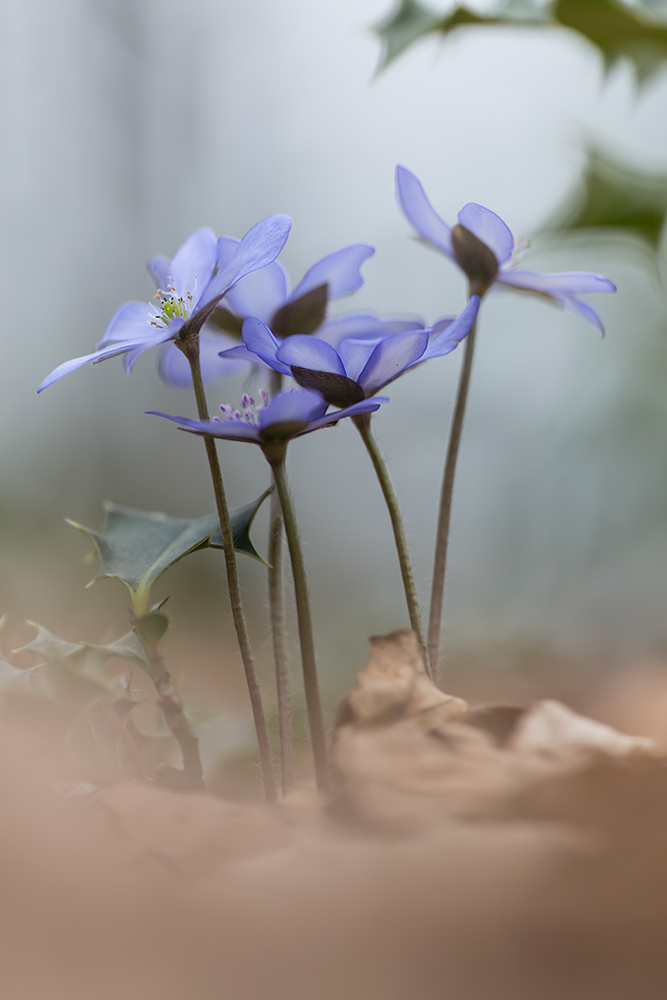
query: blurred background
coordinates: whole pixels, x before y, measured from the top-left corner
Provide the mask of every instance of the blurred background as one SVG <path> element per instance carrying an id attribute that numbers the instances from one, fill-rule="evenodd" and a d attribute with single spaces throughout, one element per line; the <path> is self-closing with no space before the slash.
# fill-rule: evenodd
<path id="1" fill-rule="evenodd" d="M 1 561 L 2 609 L 11 616 L 5 651 L 31 635 L 22 620 L 33 619 L 72 641 L 108 641 L 127 629 L 124 588 L 109 579 L 83 590 L 94 569 L 82 562 L 88 543 L 63 522 L 65 516 L 99 529 L 104 500 L 189 518 L 211 512 L 213 503 L 202 446 L 144 410 L 195 415 L 190 396 L 161 384 L 149 353 L 127 377 L 119 360 L 81 369 L 37 398 L 36 386 L 60 361 L 91 351 L 120 303 L 154 294 L 144 262 L 156 253 L 170 255 L 198 225 L 238 237 L 269 213 L 291 214 L 294 228 L 281 258 L 295 283 L 315 260 L 353 241 L 375 245 L 360 292 L 334 309 L 419 314 L 426 322 L 462 310 L 465 280 L 449 262 L 415 242 L 394 196 L 394 165 L 402 162 L 420 177 L 435 206 L 448 221 L 470 199 L 488 205 L 533 245 L 523 265 L 536 270 L 593 270 L 617 282 L 618 295 L 589 297 L 607 324 L 605 340 L 583 321 L 536 299 L 498 292 L 485 303 L 457 484 L 447 593 L 444 686 L 478 698 L 584 691 L 605 672 L 620 676 L 627 665 L 653 671 L 667 655 L 667 343 L 660 225 L 665 209 L 667 72 L 622 58 L 611 65 L 583 33 L 561 27 L 483 26 L 428 32 L 379 73 L 382 43 L 373 26 L 392 18 L 389 1 L 223 0 L 5 0 L 0 7 L 3 153 L 0 169 L 3 294 Z M 330 712 L 366 657 L 366 637 L 408 625 L 387 515 L 355 428 L 342 426 L 292 444 L 289 465 L 308 561 L 324 694 Z M 211 729 L 211 754 L 234 754 L 250 740 L 242 675 L 226 610 L 224 570 L 220 554 L 208 551 L 181 562 L 158 586 L 175 616 L 167 651 L 173 672 L 203 716 L 221 713 L 223 722 Z M 427 603 L 439 484 L 461 351 L 401 378 L 374 424 L 402 501 L 422 598 Z M 590 228 L 590 150 L 622 166 L 610 182 L 609 211 L 622 202 L 623 177 L 634 176 L 635 224 Z M 245 503 L 266 488 L 267 470 L 259 450 L 224 442 L 220 449 L 232 505 Z M 273 697 L 264 569 L 241 559 L 248 610 L 268 701 Z M 236 402 L 245 387 L 239 378 L 211 389 L 211 403 Z M 258 518 L 254 542 L 265 552 L 266 514 Z M 499 5 L 477 3 L 468 7 L 483 17 Z M 432 3 L 434 14 L 445 18 L 453 5 Z"/>

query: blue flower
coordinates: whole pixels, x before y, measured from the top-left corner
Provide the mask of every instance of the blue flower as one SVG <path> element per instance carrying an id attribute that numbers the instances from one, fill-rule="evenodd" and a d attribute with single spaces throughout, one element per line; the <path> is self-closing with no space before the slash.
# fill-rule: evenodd
<path id="1" fill-rule="evenodd" d="M 38 393 L 57 380 L 89 362 L 95 363 L 120 355 L 126 355 L 126 367 L 129 372 L 139 356 L 152 347 L 178 339 L 184 340 L 197 334 L 223 297 L 244 276 L 273 262 L 286 242 L 292 224 L 288 216 L 276 215 L 261 221 L 247 233 L 230 254 L 226 242 L 218 240 L 210 228 L 201 228 L 184 242 L 172 259 L 157 258 L 150 262 L 149 268 L 158 285 L 155 303 L 129 302 L 120 307 L 110 322 L 102 339 L 92 354 L 70 360 L 56 368 L 40 385 Z"/>
<path id="2" fill-rule="evenodd" d="M 214 332 L 210 327 L 202 332 L 200 343 L 202 376 L 208 382 L 230 375 L 231 361 L 257 363 L 257 357 L 249 354 L 243 345 L 236 346 L 230 335 L 238 342 L 242 321 L 249 317 L 256 317 L 268 324 L 280 338 L 294 334 L 327 333 L 331 322 L 325 319 L 328 301 L 351 294 L 363 284 L 360 266 L 374 253 L 373 247 L 362 244 L 352 244 L 325 257 L 311 267 L 296 287 L 290 292 L 289 278 L 285 270 L 277 261 L 244 277 L 229 292 L 211 320 L 222 332 Z M 159 367 L 161 377 L 170 384 L 182 388 L 192 386 L 189 365 L 179 350 L 172 344 L 166 344 L 161 353 Z M 223 258 L 232 258 L 238 244 L 233 238 L 223 237 L 220 242 Z M 232 349 L 223 353 L 220 348 L 226 346 Z"/>
<path id="3" fill-rule="evenodd" d="M 577 297 L 580 293 L 617 291 L 615 285 L 602 275 L 586 272 L 549 273 L 543 274 L 516 268 L 513 256 L 515 249 L 514 238 L 509 228 L 495 213 L 475 203 L 469 203 L 458 213 L 458 224 L 450 228 L 432 207 L 418 178 L 403 166 L 397 166 L 397 194 L 405 215 L 423 239 L 458 264 L 468 277 L 472 288 L 482 294 L 493 284 L 511 287 L 517 290 L 540 295 L 559 305 L 572 311 L 603 330 L 602 320 L 595 310 Z"/>
<path id="4" fill-rule="evenodd" d="M 458 318 L 442 320 L 432 329 L 416 329 L 406 332 L 385 334 L 378 337 L 343 337 L 336 348 L 316 337 L 293 335 L 280 342 L 262 320 L 252 318 L 244 321 L 242 334 L 246 348 L 275 370 L 292 377 L 304 388 L 318 390 L 332 406 L 346 407 L 368 398 L 416 364 L 450 353 L 470 330 L 476 318 L 480 299 L 474 295 Z"/>
<path id="5" fill-rule="evenodd" d="M 267 449 L 275 445 L 281 446 L 293 438 L 336 423 L 341 419 L 375 411 L 389 399 L 382 397 L 359 401 L 343 409 L 326 414 L 328 404 L 318 391 L 294 389 L 278 393 L 270 401 L 265 391 L 261 390 L 261 402 L 256 402 L 250 395 L 244 395 L 240 409 L 236 410 L 226 404 L 220 407 L 222 416 L 202 421 L 150 411 L 154 415 L 158 415 L 178 424 L 185 430 L 194 434 L 232 440 L 249 441 Z"/>

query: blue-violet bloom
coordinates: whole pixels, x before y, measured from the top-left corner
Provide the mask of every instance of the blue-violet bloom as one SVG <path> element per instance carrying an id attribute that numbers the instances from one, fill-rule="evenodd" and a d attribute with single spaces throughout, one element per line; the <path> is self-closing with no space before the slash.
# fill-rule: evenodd
<path id="1" fill-rule="evenodd" d="M 129 372 L 139 356 L 152 347 L 178 339 L 182 340 L 197 335 L 220 301 L 244 276 L 273 262 L 285 244 L 292 223 L 288 216 L 274 215 L 258 223 L 234 247 L 234 252 L 229 254 L 227 244 L 217 238 L 211 229 L 205 227 L 198 230 L 183 243 L 172 259 L 157 258 L 150 262 L 149 268 L 158 285 L 156 304 L 141 302 L 129 302 L 120 307 L 111 320 L 103 337 L 92 354 L 70 360 L 56 368 L 40 385 L 39 392 L 57 380 L 89 362 L 95 363 L 120 355 L 126 355 L 125 366 Z"/>
<path id="2" fill-rule="evenodd" d="M 238 344 L 242 321 L 251 316 L 266 322 L 280 339 L 293 334 L 325 333 L 330 323 L 326 318 L 328 301 L 352 294 L 363 284 L 360 267 L 374 252 L 374 247 L 362 244 L 352 244 L 326 256 L 311 267 L 292 292 L 287 272 L 277 261 L 242 278 L 229 292 L 213 316 L 211 325 L 203 331 L 200 339 L 202 375 L 206 383 L 230 375 L 231 361 L 258 363 L 258 358 L 248 352 L 242 344 Z M 192 385 L 188 362 L 173 344 L 167 344 L 160 353 L 159 370 L 161 377 L 170 384 L 180 388 L 188 388 Z M 239 241 L 224 236 L 220 241 L 222 259 L 233 257 Z M 221 332 L 213 331 L 214 324 Z M 222 347 L 231 348 L 223 353 Z"/>
<path id="3" fill-rule="evenodd" d="M 293 389 L 278 393 L 270 401 L 267 393 L 261 389 L 261 401 L 256 402 L 254 398 L 246 394 L 242 399 L 241 408 L 237 410 L 227 405 L 220 406 L 222 416 L 202 421 L 150 411 L 154 415 L 158 415 L 178 424 L 182 429 L 195 434 L 225 439 L 246 441 L 260 445 L 263 449 L 280 448 L 291 439 L 337 423 L 341 419 L 375 411 L 388 400 L 385 396 L 362 400 L 345 408 L 327 414 L 328 404 L 318 391 Z"/>
<path id="4" fill-rule="evenodd" d="M 450 353 L 469 332 L 476 318 L 480 299 L 474 295 L 458 318 L 441 320 L 434 328 L 387 334 L 379 337 L 343 337 L 336 348 L 316 337 L 293 335 L 280 342 L 264 323 L 254 317 L 245 321 L 242 333 L 245 346 L 273 369 L 294 378 L 303 388 L 318 390 L 332 406 L 345 407 L 370 397 L 412 367 L 424 361 Z"/>
<path id="5" fill-rule="evenodd" d="M 469 278 L 471 289 L 482 294 L 493 285 L 508 286 L 516 290 L 540 295 L 561 306 L 574 312 L 603 331 L 603 324 L 598 312 L 577 297 L 580 293 L 617 291 L 615 285 L 602 275 L 586 272 L 549 273 L 544 274 L 515 268 L 515 240 L 508 226 L 492 211 L 476 203 L 469 203 L 458 213 L 458 224 L 450 228 L 433 208 L 419 180 L 407 169 L 399 165 L 396 173 L 398 199 L 406 216 L 421 238 L 457 263 Z"/>

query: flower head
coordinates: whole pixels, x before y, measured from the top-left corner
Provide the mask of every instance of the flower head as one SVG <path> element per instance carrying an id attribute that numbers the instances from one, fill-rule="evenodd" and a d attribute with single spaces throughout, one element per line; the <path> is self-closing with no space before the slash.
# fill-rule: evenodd
<path id="1" fill-rule="evenodd" d="M 432 329 L 414 329 L 410 331 L 363 337 L 343 337 L 336 348 L 318 338 L 295 335 L 279 341 L 265 324 L 257 319 L 247 319 L 243 325 L 243 338 L 246 348 L 275 370 L 293 377 L 301 387 L 317 390 L 331 406 L 346 407 L 368 398 L 416 364 L 451 352 L 472 328 L 479 306 L 479 297 L 474 295 L 458 318 L 442 320 Z"/>
<path id="2" fill-rule="evenodd" d="M 431 205 L 418 178 L 403 166 L 397 166 L 398 198 L 405 215 L 423 239 L 458 264 L 467 276 L 472 290 L 482 295 L 493 285 L 508 286 L 520 291 L 541 295 L 553 302 L 576 313 L 603 331 L 602 320 L 595 310 L 577 297 L 580 293 L 616 291 L 615 285 L 602 275 L 586 272 L 551 273 L 543 274 L 516 268 L 514 237 L 508 227 L 493 211 L 475 203 L 469 203 L 459 212 L 457 225 L 449 227 Z"/>
<path id="3" fill-rule="evenodd" d="M 305 335 L 325 332 L 329 325 L 326 316 L 328 301 L 354 293 L 363 284 L 360 267 L 374 252 L 373 247 L 362 244 L 352 244 L 325 257 L 312 266 L 291 292 L 288 274 L 277 261 L 242 278 L 228 293 L 212 316 L 212 325 L 218 326 L 219 333 L 209 329 L 203 331 L 201 340 L 202 356 L 202 375 L 205 381 L 212 381 L 230 374 L 230 361 L 258 362 L 257 357 L 249 353 L 242 344 L 235 345 L 231 337 L 239 341 L 242 321 L 249 317 L 259 318 L 269 326 L 280 339 L 295 334 Z M 187 361 L 173 344 L 166 344 L 161 353 L 159 368 L 162 378 L 170 384 L 184 388 L 191 386 L 191 377 Z M 222 256 L 231 259 L 239 242 L 227 236 L 220 240 Z M 221 347 L 231 348 L 223 353 Z"/>
<path id="4" fill-rule="evenodd" d="M 336 423 L 342 419 L 376 411 L 388 399 L 379 397 L 369 400 L 362 400 L 341 410 L 337 410 L 327 414 L 328 404 L 318 391 L 294 389 L 279 393 L 269 401 L 267 393 L 261 390 L 259 401 L 248 395 L 244 395 L 239 410 L 225 404 L 220 407 L 221 415 L 206 421 L 202 421 L 150 411 L 180 425 L 182 429 L 194 434 L 232 440 L 241 440 L 260 445 L 267 455 L 274 451 L 281 454 L 289 440 Z"/>
<path id="5" fill-rule="evenodd" d="M 234 252 L 230 255 L 225 244 L 208 228 L 200 228 L 181 246 L 172 259 L 156 258 L 148 266 L 159 287 L 153 303 L 129 302 L 120 307 L 113 317 L 95 351 L 91 354 L 68 361 L 56 368 L 40 385 L 39 392 L 65 375 L 90 362 L 94 363 L 120 355 L 126 355 L 126 367 L 129 371 L 138 357 L 150 348 L 166 342 L 197 335 L 225 294 L 246 275 L 273 262 L 286 242 L 291 224 L 289 217 L 277 214 L 257 224 L 235 245 Z"/>

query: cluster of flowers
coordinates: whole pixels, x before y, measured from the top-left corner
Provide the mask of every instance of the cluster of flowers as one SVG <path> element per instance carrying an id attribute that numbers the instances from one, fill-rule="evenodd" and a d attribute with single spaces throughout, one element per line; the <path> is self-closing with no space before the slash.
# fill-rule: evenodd
<path id="1" fill-rule="evenodd" d="M 290 293 L 287 273 L 276 260 L 289 235 L 290 219 L 278 214 L 259 223 L 240 241 L 225 236 L 218 240 L 209 228 L 198 229 L 179 249 L 171 260 L 157 256 L 147 266 L 158 287 L 154 303 L 128 302 L 115 313 L 94 353 L 62 363 L 42 382 L 39 391 L 83 365 L 124 354 L 127 371 L 146 350 L 160 346 L 159 371 L 166 382 L 179 387 L 192 386 L 190 368 L 182 347 L 197 337 L 203 380 L 209 383 L 231 372 L 242 362 L 266 366 L 295 380 L 300 389 L 280 393 L 250 418 L 223 406 L 221 418 L 203 421 L 168 416 L 190 432 L 260 444 L 283 428 L 292 438 L 347 417 L 377 410 L 386 399 L 375 394 L 416 365 L 451 352 L 467 336 L 475 321 L 482 296 L 494 285 L 540 295 L 573 311 L 602 329 L 600 317 L 590 305 L 578 298 L 579 293 L 615 291 L 613 283 L 600 275 L 582 272 L 542 274 L 515 268 L 513 233 L 494 212 L 471 202 L 460 211 L 457 224 L 450 228 L 435 211 L 416 176 L 400 165 L 397 170 L 397 191 L 402 210 L 421 238 L 455 262 L 467 274 L 471 295 L 459 317 L 441 319 L 427 329 L 420 321 L 380 317 L 366 311 L 331 319 L 326 315 L 328 301 L 354 293 L 362 284 L 360 265 L 375 252 L 369 245 L 352 244 L 317 262 Z"/>

